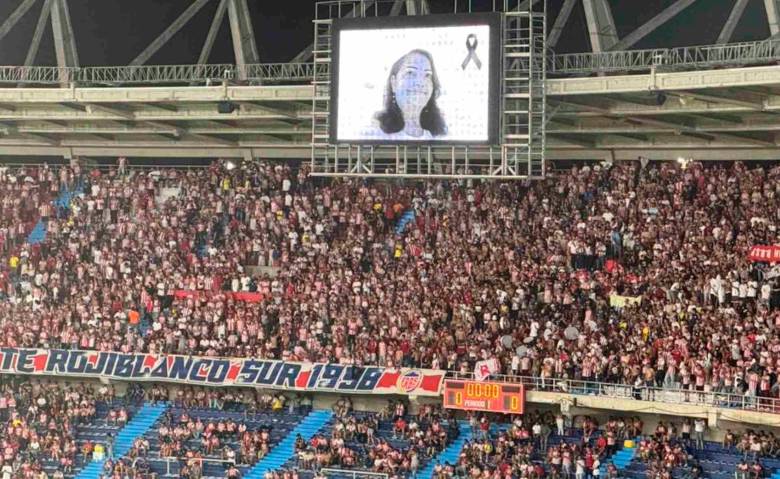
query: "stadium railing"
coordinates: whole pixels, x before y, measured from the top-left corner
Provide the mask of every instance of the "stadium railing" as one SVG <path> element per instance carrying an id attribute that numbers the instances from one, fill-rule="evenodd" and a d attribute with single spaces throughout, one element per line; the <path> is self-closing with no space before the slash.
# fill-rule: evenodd
<path id="1" fill-rule="evenodd" d="M 364 471 L 360 471 L 334 468 L 323 468 L 319 470 L 320 474 L 330 477 L 331 476 L 336 476 L 340 478 L 363 479 L 387 479 L 389 474 Z"/>
<path id="2" fill-rule="evenodd" d="M 671 48 L 589 53 L 557 54 L 548 55 L 548 74 L 579 75 L 586 75 L 597 73 L 618 72 L 622 73 L 642 71 L 647 71 L 654 67 L 660 67 L 674 71 L 770 64 L 780 59 L 780 39 L 770 39 L 761 41 Z"/>
<path id="3" fill-rule="evenodd" d="M 225 80 L 259 85 L 279 83 L 309 83 L 314 77 L 315 67 L 314 63 L 268 63 L 237 66 L 230 64 L 143 65 L 131 66 L 56 67 L 48 66 L 0 66 L 0 84 L 10 83 L 22 86 L 37 85 L 57 85 L 76 84 L 80 86 L 101 85 L 105 86 L 179 84 L 211 84 Z M 658 67 L 671 71 L 677 71 L 761 65 L 771 65 L 780 60 L 780 38 L 759 41 L 656 49 L 558 54 L 550 51 L 547 57 L 547 74 L 551 76 L 586 76 L 598 73 L 630 73 L 646 72 Z M 320 64 L 315 68 L 325 68 Z"/>
<path id="4" fill-rule="evenodd" d="M 166 465 L 166 472 L 162 477 L 179 477 L 178 470 L 179 470 L 178 466 L 189 461 L 194 461 L 199 462 L 202 464 L 211 464 L 236 465 L 236 460 L 224 460 L 205 457 L 193 458 L 169 456 L 161 456 L 154 459 L 153 457 L 145 458 L 148 461 L 164 461 Z M 177 466 L 172 470 L 171 465 L 173 464 Z M 133 463 L 133 467 L 135 467 L 137 459 Z"/>
<path id="5" fill-rule="evenodd" d="M 713 407 L 772 413 L 780 413 L 780 399 L 716 391 L 703 391 L 684 389 L 677 387 L 659 387 L 579 380 L 563 378 L 547 378 L 527 376 L 491 375 L 489 380 L 523 384 L 527 391 L 540 391 L 585 396 L 595 396 L 638 400 L 671 404 L 712 406 Z M 472 373 L 448 372 L 445 379 L 476 379 Z"/>

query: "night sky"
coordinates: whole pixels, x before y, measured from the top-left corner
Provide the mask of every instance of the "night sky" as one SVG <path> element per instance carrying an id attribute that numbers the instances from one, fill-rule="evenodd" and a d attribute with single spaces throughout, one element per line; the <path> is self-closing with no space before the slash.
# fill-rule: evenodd
<path id="1" fill-rule="evenodd" d="M 139 53 L 190 4 L 192 0 L 68 0 L 80 58 L 81 65 L 126 65 Z M 312 41 L 315 0 L 249 0 L 255 33 L 262 62 L 287 62 Z M 632 48 L 654 48 L 714 43 L 735 0 L 699 0 L 681 14 L 637 44 Z M 218 2 L 212 0 L 150 60 L 148 64 L 187 64 L 196 62 Z M 0 43 L 0 65 L 19 65 L 23 63 L 44 0 L 39 1 Z M 671 4 L 675 0 L 610 0 L 619 35 L 624 36 Z M 751 41 L 767 38 L 769 31 L 762 0 L 750 1 L 731 41 Z M 556 48 L 556 52 L 583 52 L 590 48 L 582 5 L 577 5 Z M 209 63 L 234 63 L 228 23 L 226 16 L 210 58 Z M 56 65 L 50 26 L 47 27 L 36 61 L 37 65 Z M 4 20 L 20 4 L 22 0 L 0 0 L 0 20 Z M 434 13 L 452 11 L 452 0 L 428 0 Z M 563 0 L 548 0 L 548 25 L 552 25 Z"/>

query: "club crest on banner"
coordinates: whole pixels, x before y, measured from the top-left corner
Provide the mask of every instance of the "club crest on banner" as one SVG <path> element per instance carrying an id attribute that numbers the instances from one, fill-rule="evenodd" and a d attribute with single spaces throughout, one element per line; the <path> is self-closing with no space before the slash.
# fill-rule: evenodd
<path id="1" fill-rule="evenodd" d="M 422 381 L 422 374 L 417 371 L 414 370 L 406 372 L 399 377 L 397 385 L 400 391 L 405 393 L 409 393 L 413 391 L 419 387 Z"/>

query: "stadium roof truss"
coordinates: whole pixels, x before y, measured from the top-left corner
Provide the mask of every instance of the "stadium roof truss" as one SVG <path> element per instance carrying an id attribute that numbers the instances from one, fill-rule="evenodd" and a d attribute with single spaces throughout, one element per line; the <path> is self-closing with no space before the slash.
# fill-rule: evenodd
<path id="1" fill-rule="evenodd" d="M 312 49 L 305 49 L 289 63 L 261 64 L 245 0 L 196 0 L 127 66 L 105 67 L 80 67 L 66 0 L 21 0 L 18 7 L 0 25 L 0 40 L 37 1 L 43 4 L 24 65 L 0 68 L 0 155 L 104 156 L 309 158 L 311 152 Z M 666 49 L 626 50 L 697 0 L 677 0 L 633 32 L 619 39 L 607 0 L 563 0 L 558 17 L 549 21 L 548 44 L 554 45 L 562 35 L 574 8 L 584 9 L 592 52 L 548 56 L 547 159 L 616 159 L 693 157 L 699 159 L 780 159 L 780 0 L 763 0 L 772 37 L 759 42 L 728 43 L 748 1 L 736 0 L 715 45 Z M 217 9 L 196 64 L 156 66 L 144 64 L 208 2 L 217 3 Z M 206 63 L 223 18 L 228 17 L 236 61 L 236 65 L 213 65 Z M 33 66 L 47 23 L 51 22 L 58 67 Z M 388 14 L 425 14 L 431 10 L 425 0 L 390 0 Z M 379 8 L 378 2 L 363 0 L 361 8 Z"/>

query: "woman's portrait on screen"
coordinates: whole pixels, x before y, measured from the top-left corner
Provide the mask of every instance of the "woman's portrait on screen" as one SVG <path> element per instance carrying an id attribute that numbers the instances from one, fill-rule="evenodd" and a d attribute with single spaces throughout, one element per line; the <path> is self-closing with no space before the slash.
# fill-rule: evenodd
<path id="1" fill-rule="evenodd" d="M 429 52 L 421 49 L 414 49 L 397 60 L 391 68 L 384 91 L 383 110 L 374 115 L 383 134 L 393 137 L 405 137 L 413 139 L 424 139 L 445 135 L 447 131 L 446 123 L 436 101 L 441 91 L 441 87 L 432 56 Z"/>

